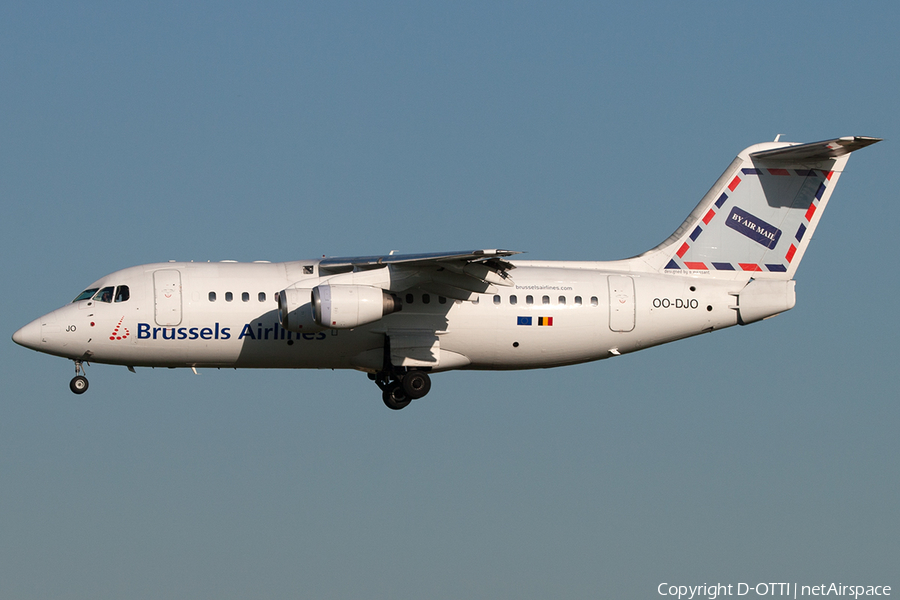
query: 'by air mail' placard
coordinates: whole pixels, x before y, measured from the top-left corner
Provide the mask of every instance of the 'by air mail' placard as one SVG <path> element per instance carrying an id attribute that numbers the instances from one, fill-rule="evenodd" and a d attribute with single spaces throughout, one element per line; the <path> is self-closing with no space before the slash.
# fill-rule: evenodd
<path id="1" fill-rule="evenodd" d="M 726 221 L 726 225 L 741 234 L 770 249 L 775 248 L 782 234 L 781 230 L 766 222 L 734 206 Z"/>

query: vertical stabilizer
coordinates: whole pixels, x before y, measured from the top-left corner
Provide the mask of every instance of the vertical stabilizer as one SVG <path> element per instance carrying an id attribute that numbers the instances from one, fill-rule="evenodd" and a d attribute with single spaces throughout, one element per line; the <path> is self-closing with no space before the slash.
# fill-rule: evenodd
<path id="1" fill-rule="evenodd" d="M 742 151 L 674 234 L 657 247 L 638 257 L 654 271 L 706 274 L 729 279 L 745 278 L 749 274 L 755 279 L 792 279 L 827 203 L 852 152 L 879 141 L 870 137 L 844 137 L 825 141 L 803 144 L 775 142 L 754 145 Z"/>

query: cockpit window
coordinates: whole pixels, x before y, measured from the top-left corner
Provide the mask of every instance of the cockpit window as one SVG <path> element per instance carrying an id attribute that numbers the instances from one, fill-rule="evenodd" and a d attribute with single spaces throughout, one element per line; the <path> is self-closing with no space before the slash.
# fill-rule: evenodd
<path id="1" fill-rule="evenodd" d="M 111 286 L 103 288 L 95 294 L 94 299 L 95 301 L 107 303 L 111 303 L 113 299 L 113 294 L 114 288 Z"/>
<path id="2" fill-rule="evenodd" d="M 124 302 L 130 299 L 130 291 L 128 286 L 122 285 L 117 287 L 115 297 L 115 303 Z"/>
<path id="3" fill-rule="evenodd" d="M 73 301 L 73 303 L 92 298 L 99 288 L 92 288 L 84 291 L 76 297 Z"/>

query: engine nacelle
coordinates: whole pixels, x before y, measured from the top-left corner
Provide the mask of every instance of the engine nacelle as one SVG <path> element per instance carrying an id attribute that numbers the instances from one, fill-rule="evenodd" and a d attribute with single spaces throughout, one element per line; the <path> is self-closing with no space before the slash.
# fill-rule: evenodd
<path id="1" fill-rule="evenodd" d="M 281 326 L 287 331 L 300 332 L 317 332 L 326 329 L 314 321 L 312 298 L 312 288 L 289 288 L 277 293 L 278 315 Z"/>
<path id="2" fill-rule="evenodd" d="M 361 285 L 337 285 L 323 284 L 313 288 L 311 294 L 314 321 L 320 326 L 335 329 L 348 329 L 376 321 L 384 316 L 401 310 L 401 302 L 389 293 L 380 288 Z"/>

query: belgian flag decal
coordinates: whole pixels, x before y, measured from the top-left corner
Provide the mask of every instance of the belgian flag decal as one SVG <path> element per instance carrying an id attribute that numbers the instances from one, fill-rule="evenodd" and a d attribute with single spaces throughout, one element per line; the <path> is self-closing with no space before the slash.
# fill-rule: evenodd
<path id="1" fill-rule="evenodd" d="M 553 317 L 538 317 L 538 325 L 541 326 L 552 326 L 553 324 Z"/>

